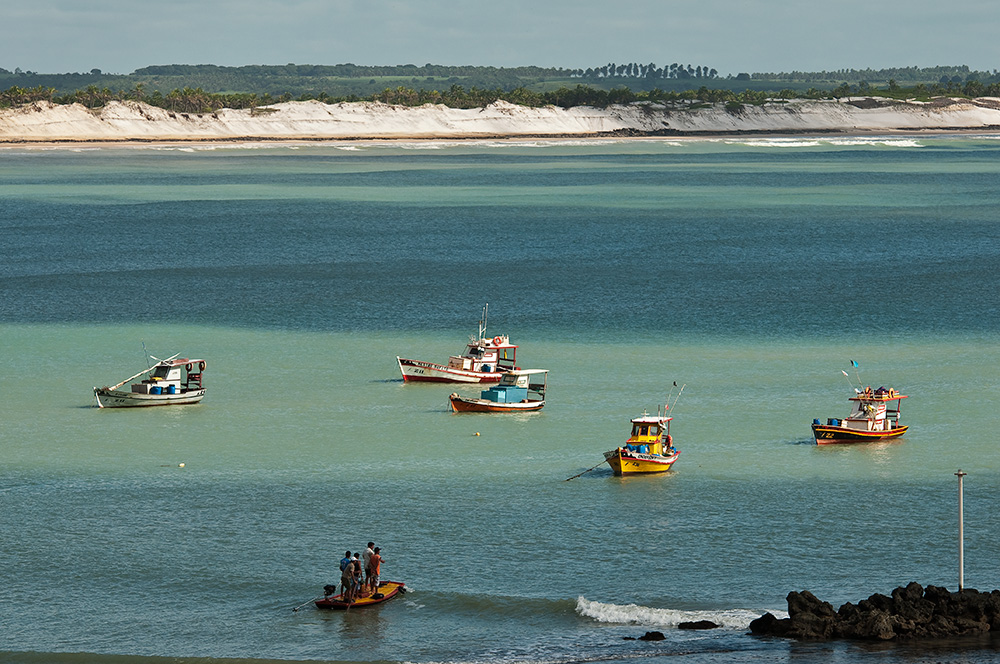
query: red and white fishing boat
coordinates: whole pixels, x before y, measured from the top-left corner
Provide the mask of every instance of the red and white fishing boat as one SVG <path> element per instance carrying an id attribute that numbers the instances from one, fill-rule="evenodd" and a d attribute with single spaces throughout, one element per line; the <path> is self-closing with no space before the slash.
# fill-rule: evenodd
<path id="1" fill-rule="evenodd" d="M 817 445 L 847 443 L 870 442 L 896 438 L 903 435 L 909 426 L 899 424 L 901 400 L 908 397 L 898 393 L 892 388 L 880 387 L 874 390 L 869 386 L 863 389 L 855 388 L 855 396 L 848 398 L 853 403 L 850 415 L 843 419 L 829 418 L 826 424 L 822 424 L 819 419 L 813 419 L 812 430 Z"/>
<path id="2" fill-rule="evenodd" d="M 165 360 L 158 360 L 155 365 L 128 378 L 113 386 L 95 387 L 94 392 L 98 408 L 119 407 L 134 407 L 193 404 L 200 402 L 205 395 L 206 391 L 202 382 L 202 375 L 206 367 L 206 360 L 184 358 L 178 359 L 176 355 Z M 147 378 L 133 383 L 126 389 L 118 389 L 147 374 L 151 375 Z"/>
<path id="3" fill-rule="evenodd" d="M 479 323 L 478 335 L 470 337 L 465 353 L 450 357 L 447 364 L 440 364 L 396 357 L 400 371 L 405 382 L 485 383 L 498 382 L 506 371 L 515 369 L 516 345 L 511 344 L 507 335 L 498 335 L 491 338 L 486 336 L 488 304 L 484 307 L 482 318 Z"/>

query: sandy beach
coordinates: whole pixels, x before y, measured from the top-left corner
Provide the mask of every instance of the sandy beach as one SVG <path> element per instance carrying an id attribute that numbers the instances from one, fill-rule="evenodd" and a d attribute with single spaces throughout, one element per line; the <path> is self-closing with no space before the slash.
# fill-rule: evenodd
<path id="1" fill-rule="evenodd" d="M 456 109 L 438 105 L 411 107 L 369 102 L 326 104 L 318 101 L 288 102 L 255 109 L 222 109 L 213 113 L 197 114 L 176 112 L 133 101 L 114 101 L 99 109 L 39 102 L 0 111 L 0 143 L 163 142 L 378 140 L 541 138 L 580 138 L 642 136 L 685 137 L 752 134 L 877 133 L 952 131 L 1000 133 L 1000 98 L 940 99 L 931 102 L 901 101 L 867 97 L 836 100 L 794 100 L 727 108 L 724 103 L 689 109 L 642 104 L 596 108 L 524 107 L 501 101 L 479 109 Z"/>

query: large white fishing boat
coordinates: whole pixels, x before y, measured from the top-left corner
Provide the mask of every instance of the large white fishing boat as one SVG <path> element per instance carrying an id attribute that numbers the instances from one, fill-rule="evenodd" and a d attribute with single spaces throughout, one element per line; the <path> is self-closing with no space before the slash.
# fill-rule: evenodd
<path id="1" fill-rule="evenodd" d="M 515 360 L 517 346 L 510 343 L 509 337 L 505 335 L 498 335 L 491 338 L 486 337 L 488 303 L 484 308 L 477 335 L 470 337 L 465 353 L 450 357 L 446 365 L 396 357 L 400 371 L 405 382 L 487 383 L 499 382 L 505 372 L 516 369 Z"/>
<path id="2" fill-rule="evenodd" d="M 124 380 L 114 386 L 94 387 L 94 393 L 99 408 L 197 404 L 205 395 L 202 377 L 207 364 L 205 360 L 197 359 L 178 359 L 176 355 L 165 360 L 158 360 L 155 365 Z M 132 382 L 148 373 L 149 377 L 137 382 Z M 119 389 L 130 383 L 127 389 Z"/>

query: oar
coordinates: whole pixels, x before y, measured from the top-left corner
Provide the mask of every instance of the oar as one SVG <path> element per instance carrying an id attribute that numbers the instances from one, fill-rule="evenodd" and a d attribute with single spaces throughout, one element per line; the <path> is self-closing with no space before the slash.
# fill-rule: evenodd
<path id="1" fill-rule="evenodd" d="M 602 465 L 606 461 L 601 461 L 601 462 L 590 468 L 578 474 L 568 478 L 563 481 L 569 481 L 579 477 L 586 473 L 591 471 Z"/>
<path id="2" fill-rule="evenodd" d="M 322 599 L 322 595 L 309 600 L 298 606 L 292 609 L 294 613 L 295 612 L 296 612 L 301 608 L 320 599 Z"/>

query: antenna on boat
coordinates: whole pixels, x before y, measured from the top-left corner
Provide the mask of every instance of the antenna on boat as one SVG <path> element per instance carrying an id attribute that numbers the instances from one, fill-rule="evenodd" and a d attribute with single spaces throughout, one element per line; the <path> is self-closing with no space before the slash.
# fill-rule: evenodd
<path id="1" fill-rule="evenodd" d="M 487 328 L 488 302 L 483 309 L 482 317 L 479 323 L 479 339 L 481 340 L 485 338 L 484 336 Z"/>
<path id="2" fill-rule="evenodd" d="M 677 383 L 674 380 L 672 388 L 668 391 L 668 396 L 664 405 L 664 409 L 667 410 L 672 396 L 672 392 L 673 388 L 677 387 Z"/>
<path id="3" fill-rule="evenodd" d="M 683 384 L 680 388 L 680 389 L 677 395 L 674 399 L 670 406 L 670 410 L 672 411 L 673 410 L 675 405 L 681 394 L 686 386 L 686 384 Z M 676 387 L 676 382 L 674 384 Z"/>
<path id="4" fill-rule="evenodd" d="M 144 343 L 144 340 L 141 340 L 141 342 L 143 350 L 144 357 L 144 361 L 147 365 L 148 368 L 151 368 L 151 365 L 149 361 L 150 357 Z"/>
<path id="5" fill-rule="evenodd" d="M 856 387 L 855 389 L 853 384 L 849 379 L 849 374 L 845 371 L 841 370 L 841 372 L 845 378 L 847 381 L 848 379 L 849 385 L 856 391 L 854 392 L 858 392 L 857 388 Z"/>
<path id="6" fill-rule="evenodd" d="M 857 362 L 853 360 L 850 360 L 851 363 L 855 370 L 856 380 L 857 378 L 858 384 L 859 386 L 863 387 L 863 383 L 860 381 L 859 372 L 858 368 L 859 366 Z"/>

